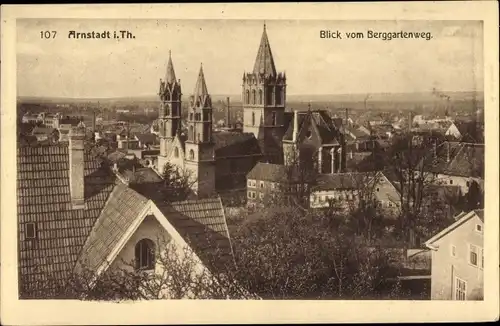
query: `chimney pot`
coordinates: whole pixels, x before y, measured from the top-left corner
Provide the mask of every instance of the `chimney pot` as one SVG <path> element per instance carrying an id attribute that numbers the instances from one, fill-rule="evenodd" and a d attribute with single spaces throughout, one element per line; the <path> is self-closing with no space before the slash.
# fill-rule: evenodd
<path id="1" fill-rule="evenodd" d="M 80 209 L 84 208 L 85 201 L 84 200 L 84 149 L 85 129 L 81 127 L 70 129 L 69 140 L 69 156 L 70 164 L 69 168 L 71 201 L 73 209 Z"/>

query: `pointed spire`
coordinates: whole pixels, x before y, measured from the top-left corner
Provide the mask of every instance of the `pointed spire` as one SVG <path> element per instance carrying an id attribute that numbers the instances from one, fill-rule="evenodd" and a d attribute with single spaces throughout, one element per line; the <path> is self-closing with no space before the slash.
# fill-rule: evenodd
<path id="1" fill-rule="evenodd" d="M 264 27 L 260 45 L 258 51 L 256 59 L 254 66 L 253 73 L 258 74 L 270 75 L 275 76 L 276 74 L 276 70 L 269 42 L 267 35 L 266 29 L 266 25 L 264 22 Z"/>
<path id="2" fill-rule="evenodd" d="M 166 83 L 172 84 L 176 82 L 176 78 L 174 69 L 171 56 L 171 52 L 169 49 L 169 58 L 168 60 L 166 73 L 165 80 Z"/>
<path id="3" fill-rule="evenodd" d="M 203 69 L 203 65 L 201 64 L 199 73 L 194 92 L 195 99 L 196 98 L 200 97 L 203 98 L 208 95 L 208 92 L 204 76 Z"/>

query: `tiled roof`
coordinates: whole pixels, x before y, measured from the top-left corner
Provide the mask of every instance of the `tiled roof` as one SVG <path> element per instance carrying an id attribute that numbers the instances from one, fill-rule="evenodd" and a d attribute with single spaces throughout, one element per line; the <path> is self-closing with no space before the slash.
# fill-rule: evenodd
<path id="1" fill-rule="evenodd" d="M 95 223 L 83 247 L 79 261 L 84 267 L 96 270 L 106 259 L 116 244 L 123 236 L 127 230 L 137 218 L 147 202 L 146 198 L 135 191 L 122 184 L 118 184 L 111 193 L 107 202 L 99 217 Z"/>
<path id="2" fill-rule="evenodd" d="M 254 167 L 247 175 L 247 179 L 251 179 L 258 180 L 276 182 L 283 182 L 287 180 L 287 168 L 283 165 L 258 162 Z"/>
<path id="3" fill-rule="evenodd" d="M 17 191 L 19 251 L 20 295 L 24 297 L 46 296 L 48 291 L 54 288 L 56 284 L 48 282 L 52 279 L 60 281 L 66 280 L 72 270 L 87 237 L 115 184 L 115 179 L 97 159 L 91 155 L 90 149 L 86 147 L 85 156 L 85 197 L 86 209 L 73 210 L 71 205 L 69 181 L 69 155 L 67 143 L 58 145 L 27 147 L 19 146 L 17 150 Z M 27 223 L 36 223 L 37 234 L 35 239 L 26 239 L 25 229 Z"/>
<path id="4" fill-rule="evenodd" d="M 229 132 L 217 132 L 212 135 L 215 144 L 215 154 L 216 158 L 231 157 L 243 156 L 252 155 L 257 155 L 261 154 L 260 148 L 258 142 L 253 133 Z"/>
<path id="5" fill-rule="evenodd" d="M 211 199 L 189 200 L 180 202 L 166 203 L 157 203 L 158 207 L 168 220 L 193 249 L 204 263 L 207 267 L 220 269 L 230 265 L 234 262 L 230 239 L 223 208 L 222 203 L 219 198 L 209 198 Z"/>
<path id="6" fill-rule="evenodd" d="M 314 190 L 319 191 L 325 190 L 344 189 L 359 189 L 366 181 L 370 174 L 362 173 L 358 173 L 352 172 L 350 173 L 322 174 L 318 176 L 317 180 L 317 184 L 314 186 Z"/>
<path id="7" fill-rule="evenodd" d="M 152 145 L 159 143 L 158 138 L 155 134 L 149 133 L 140 133 L 135 135 L 140 142 L 144 144 L 154 144 Z"/>
<path id="8" fill-rule="evenodd" d="M 433 154 L 427 156 L 426 160 L 433 160 L 431 171 L 437 173 L 449 175 L 469 177 L 475 177 L 484 178 L 484 145 L 482 144 L 461 143 L 455 142 L 444 142 L 436 148 L 436 158 Z"/>

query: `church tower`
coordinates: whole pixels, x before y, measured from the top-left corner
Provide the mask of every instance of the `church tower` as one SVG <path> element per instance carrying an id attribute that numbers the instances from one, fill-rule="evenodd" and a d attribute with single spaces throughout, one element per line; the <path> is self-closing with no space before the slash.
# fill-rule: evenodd
<path id="1" fill-rule="evenodd" d="M 181 98 L 182 94 L 181 89 L 180 80 L 176 80 L 176 78 L 171 56 L 171 52 L 169 50 L 169 57 L 166 71 L 165 80 L 160 79 L 160 83 L 159 98 L 160 96 L 159 122 L 160 154 L 158 158 L 158 170 L 161 174 L 169 154 L 172 149 L 172 145 L 173 141 L 180 129 L 181 125 Z"/>
<path id="2" fill-rule="evenodd" d="M 212 108 L 211 97 L 208 92 L 203 71 L 203 67 L 201 66 L 193 95 L 190 98 L 188 120 L 187 119 L 188 131 L 188 137 L 185 143 L 185 167 L 194 182 L 192 189 L 199 197 L 206 197 L 212 195 L 215 191 L 215 159 L 214 144 L 212 134 Z"/>
<path id="3" fill-rule="evenodd" d="M 252 132 L 258 140 L 266 161 L 279 164 L 282 163 L 282 140 L 284 133 L 284 116 L 286 101 L 286 77 L 284 73 L 277 73 L 275 66 L 273 57 L 266 30 L 266 25 L 264 24 L 263 33 L 252 72 L 243 74 L 242 99 L 244 111 L 244 132 Z"/>

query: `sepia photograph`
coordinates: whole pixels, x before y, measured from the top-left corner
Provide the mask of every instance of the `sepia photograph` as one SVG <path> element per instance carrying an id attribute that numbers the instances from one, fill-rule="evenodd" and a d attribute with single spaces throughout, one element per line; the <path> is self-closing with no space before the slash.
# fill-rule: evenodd
<path id="1" fill-rule="evenodd" d="M 485 237 L 495 212 L 484 208 L 497 194 L 486 192 L 486 144 L 493 145 L 485 134 L 488 114 L 486 77 L 491 74 L 485 62 L 485 21 L 477 19 L 278 19 L 272 15 L 260 18 L 58 18 L 16 18 L 14 28 L 15 77 L 12 118 L 15 165 L 9 170 L 16 182 L 7 190 L 16 195 L 9 218 L 15 226 L 16 294 L 19 301 L 119 303 L 167 300 L 294 301 L 298 300 L 343 301 L 485 301 L 485 256 L 497 261 L 498 251 L 488 253 Z"/>

